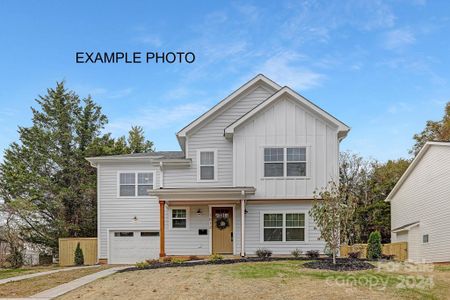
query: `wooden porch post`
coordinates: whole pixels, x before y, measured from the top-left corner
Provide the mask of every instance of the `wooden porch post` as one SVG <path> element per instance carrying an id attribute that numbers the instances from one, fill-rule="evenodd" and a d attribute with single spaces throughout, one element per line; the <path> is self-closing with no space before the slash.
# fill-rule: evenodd
<path id="1" fill-rule="evenodd" d="M 160 206 L 160 251 L 159 255 L 160 257 L 164 257 L 166 256 L 165 251 L 165 201 L 160 200 L 159 202 Z"/>

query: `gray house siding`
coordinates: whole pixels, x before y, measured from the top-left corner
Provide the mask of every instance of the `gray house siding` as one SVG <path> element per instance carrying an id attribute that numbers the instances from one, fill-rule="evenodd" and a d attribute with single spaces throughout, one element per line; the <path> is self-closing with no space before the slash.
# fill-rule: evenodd
<path id="1" fill-rule="evenodd" d="M 155 188 L 159 188 L 159 170 L 148 163 L 124 162 L 108 163 L 101 164 L 97 169 L 99 181 L 98 182 L 98 233 L 99 241 L 98 250 L 100 259 L 108 258 L 108 230 L 117 229 L 117 230 L 132 229 L 159 230 L 159 206 L 157 197 L 118 197 L 117 191 L 118 187 L 118 172 L 125 171 L 155 171 Z M 135 216 L 138 220 L 133 220 Z"/>

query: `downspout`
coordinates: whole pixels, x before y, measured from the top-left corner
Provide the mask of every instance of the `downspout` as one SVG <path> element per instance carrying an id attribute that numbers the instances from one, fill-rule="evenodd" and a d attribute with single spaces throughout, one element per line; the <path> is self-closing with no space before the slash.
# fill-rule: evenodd
<path id="1" fill-rule="evenodd" d="M 163 188 L 164 186 L 164 178 L 163 163 L 164 162 L 160 161 L 160 188 Z"/>
<path id="2" fill-rule="evenodd" d="M 241 192 L 241 257 L 245 257 L 245 209 L 246 211 L 245 204 L 245 192 L 243 189 Z"/>

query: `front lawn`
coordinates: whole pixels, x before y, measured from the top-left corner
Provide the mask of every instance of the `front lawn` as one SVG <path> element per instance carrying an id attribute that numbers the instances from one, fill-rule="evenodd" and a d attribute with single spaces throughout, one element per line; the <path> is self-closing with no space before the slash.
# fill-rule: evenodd
<path id="1" fill-rule="evenodd" d="M 15 297 L 28 297 L 43 291 L 57 286 L 68 282 L 87 275 L 95 273 L 107 268 L 109 268 L 112 266 L 101 266 L 97 267 L 84 268 L 68 271 L 63 271 L 47 275 L 45 275 L 19 281 L 11 282 L 0 285 L 0 298 Z"/>
<path id="2" fill-rule="evenodd" d="M 407 269 L 393 270 L 391 265 L 387 264 L 385 268 L 361 271 L 345 272 L 314 270 L 303 267 L 304 261 L 274 261 L 268 262 L 239 263 L 230 265 L 207 265 L 146 270 L 119 273 L 97 281 L 64 295 L 61 299 L 98 299 L 102 298 L 133 299 L 306 299 L 354 299 L 444 299 L 450 292 L 450 273 L 437 270 L 430 272 L 421 270 L 413 271 Z M 430 279 L 432 284 L 427 284 Z"/>
<path id="3" fill-rule="evenodd" d="M 59 267 L 55 265 L 53 266 L 49 266 L 41 267 L 43 266 L 35 267 L 26 267 L 14 269 L 0 269 L 0 279 L 3 279 L 18 276 L 35 273 L 40 272 L 42 272 L 52 270 L 59 268 Z"/>

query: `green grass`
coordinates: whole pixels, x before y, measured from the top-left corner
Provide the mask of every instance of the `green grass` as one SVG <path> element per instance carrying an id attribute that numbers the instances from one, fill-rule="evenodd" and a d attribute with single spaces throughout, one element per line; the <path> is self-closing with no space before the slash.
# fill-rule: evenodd
<path id="1" fill-rule="evenodd" d="M 56 268 L 52 266 L 48 267 L 38 267 L 10 269 L 0 269 L 0 279 L 4 279 L 17 276 L 35 273 L 37 272 L 41 272 L 51 270 Z"/>
<path id="2" fill-rule="evenodd" d="M 390 293 L 402 298 L 411 299 L 439 299 L 435 294 L 438 288 L 424 288 L 407 286 L 403 283 L 408 283 L 407 275 L 403 274 L 374 270 L 357 271 L 349 272 L 342 272 L 323 270 L 315 270 L 304 268 L 302 261 L 280 261 L 276 262 L 268 262 L 241 264 L 231 266 L 228 270 L 229 274 L 235 278 L 244 279 L 281 278 L 284 280 L 307 278 L 325 281 L 330 281 L 339 284 L 347 284 L 355 287 L 362 288 L 372 289 Z M 422 279 L 414 277 L 417 283 Z"/>

